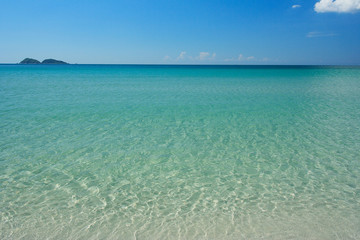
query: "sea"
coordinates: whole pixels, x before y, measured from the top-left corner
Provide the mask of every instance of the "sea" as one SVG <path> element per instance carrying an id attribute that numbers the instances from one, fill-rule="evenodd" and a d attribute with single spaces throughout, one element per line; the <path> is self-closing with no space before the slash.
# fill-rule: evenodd
<path id="1" fill-rule="evenodd" d="M 4 65 L 0 66 L 0 239 L 220 239 L 360 239 L 360 67 L 342 66 L 236 66 L 190 65 Z"/>

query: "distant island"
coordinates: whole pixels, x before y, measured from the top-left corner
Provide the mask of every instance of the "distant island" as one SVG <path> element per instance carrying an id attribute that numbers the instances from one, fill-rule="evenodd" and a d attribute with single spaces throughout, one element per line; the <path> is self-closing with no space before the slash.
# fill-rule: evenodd
<path id="1" fill-rule="evenodd" d="M 41 62 L 35 59 L 30 58 L 26 58 L 19 63 L 21 64 L 41 64 Z"/>
<path id="2" fill-rule="evenodd" d="M 19 63 L 20 64 L 69 64 L 63 61 L 52 59 L 46 59 L 41 62 L 35 59 L 30 58 L 26 58 Z"/>
<path id="3" fill-rule="evenodd" d="M 42 64 L 69 64 L 63 61 L 52 59 L 46 59 L 42 61 Z"/>

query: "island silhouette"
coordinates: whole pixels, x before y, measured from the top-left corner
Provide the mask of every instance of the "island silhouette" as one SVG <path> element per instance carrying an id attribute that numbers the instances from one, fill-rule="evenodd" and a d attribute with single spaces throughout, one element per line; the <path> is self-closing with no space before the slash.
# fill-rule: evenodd
<path id="1" fill-rule="evenodd" d="M 26 58 L 19 63 L 20 64 L 69 64 L 63 61 L 52 59 L 46 59 L 41 62 L 35 59 L 30 58 Z"/>

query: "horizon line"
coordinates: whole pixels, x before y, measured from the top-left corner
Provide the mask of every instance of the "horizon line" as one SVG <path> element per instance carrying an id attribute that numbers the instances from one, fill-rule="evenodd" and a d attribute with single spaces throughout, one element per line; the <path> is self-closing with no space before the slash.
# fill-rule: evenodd
<path id="1" fill-rule="evenodd" d="M 210 63 L 204 64 L 190 64 L 158 63 L 77 63 L 55 64 L 32 64 L 10 63 L 0 63 L 0 65 L 21 65 L 42 66 L 47 65 L 45 66 L 73 65 L 126 65 L 131 66 L 129 65 L 150 66 L 331 66 L 335 67 L 337 66 L 360 67 L 360 64 L 218 64 L 220 63 L 214 64 L 208 64 Z"/>

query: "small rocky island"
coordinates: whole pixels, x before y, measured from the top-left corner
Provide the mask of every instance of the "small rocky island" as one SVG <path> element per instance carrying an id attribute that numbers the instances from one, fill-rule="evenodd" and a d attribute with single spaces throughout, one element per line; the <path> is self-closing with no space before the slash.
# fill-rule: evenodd
<path id="1" fill-rule="evenodd" d="M 41 62 L 35 59 L 30 58 L 26 58 L 19 63 L 20 64 L 69 64 L 63 61 L 52 59 L 46 59 Z"/>
<path id="2" fill-rule="evenodd" d="M 52 59 L 46 59 L 42 61 L 42 64 L 69 64 L 63 61 Z"/>
<path id="3" fill-rule="evenodd" d="M 41 62 L 35 59 L 30 58 L 26 58 L 19 63 L 21 64 L 41 64 Z"/>

